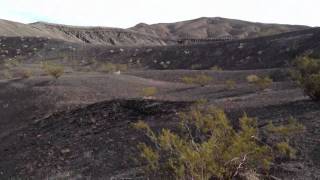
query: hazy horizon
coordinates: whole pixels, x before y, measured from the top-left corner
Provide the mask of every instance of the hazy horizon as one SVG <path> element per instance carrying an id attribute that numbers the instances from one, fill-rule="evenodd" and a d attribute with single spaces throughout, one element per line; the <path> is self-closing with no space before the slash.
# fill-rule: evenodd
<path id="1" fill-rule="evenodd" d="M 25 23 L 31 23 L 40 21 L 44 22 L 80 26 L 97 26 L 127 28 L 134 26 L 139 23 L 155 24 L 156 23 L 169 23 L 182 21 L 204 17 L 220 17 L 255 22 L 315 26 L 320 26 L 320 22 L 317 18 L 317 8 L 320 3 L 315 0 L 306 0 L 302 2 L 299 0 L 285 0 L 281 1 L 271 0 L 263 2 L 254 0 L 244 0 L 240 2 L 229 0 L 220 1 L 216 0 L 204 0 L 200 1 L 188 0 L 181 2 L 165 0 L 155 2 L 144 0 L 129 1 L 121 0 L 90 0 L 92 1 L 82 0 L 75 1 L 67 0 L 0 0 L 0 19 L 15 21 Z"/>

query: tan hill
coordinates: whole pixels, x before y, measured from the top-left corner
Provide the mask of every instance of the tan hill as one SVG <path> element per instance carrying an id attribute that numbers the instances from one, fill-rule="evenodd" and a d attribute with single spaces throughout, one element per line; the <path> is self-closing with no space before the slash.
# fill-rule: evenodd
<path id="1" fill-rule="evenodd" d="M 70 42 L 83 43 L 88 43 L 98 45 L 117 45 L 121 46 L 144 45 L 165 45 L 165 42 L 160 39 L 155 37 L 130 30 L 121 29 L 117 28 L 95 27 L 81 27 L 52 24 L 39 22 L 30 24 L 25 24 L 9 21 L 4 20 L 0 20 L 0 36 L 9 37 L 45 37 L 54 39 L 58 39 Z"/>
<path id="2" fill-rule="evenodd" d="M 203 18 L 173 23 L 164 23 L 149 25 L 141 23 L 129 29 L 161 37 L 165 39 L 176 38 L 216 38 L 228 36 L 232 36 L 234 38 L 249 38 L 270 35 L 286 32 L 304 29 L 308 26 L 285 25 L 277 24 L 270 24 L 256 23 L 238 20 L 222 18 L 218 17 L 212 18 L 203 17 Z"/>
<path id="3" fill-rule="evenodd" d="M 62 40 L 70 42 L 81 43 L 86 43 L 98 45 L 125 46 L 138 46 L 143 45 L 147 46 L 152 45 L 165 45 L 175 43 L 175 41 L 169 41 L 171 40 L 189 38 L 203 39 L 204 38 L 210 38 L 231 37 L 235 39 L 250 38 L 275 34 L 286 32 L 299 30 L 309 28 L 306 26 L 282 25 L 278 24 L 267 24 L 257 23 L 221 18 L 201 18 L 193 20 L 171 23 L 165 23 L 150 25 L 141 23 L 134 27 L 127 29 L 100 27 L 93 27 L 71 26 L 40 22 L 29 24 L 25 24 L 4 20 L 0 20 L 0 36 L 11 37 L 43 37 Z"/>

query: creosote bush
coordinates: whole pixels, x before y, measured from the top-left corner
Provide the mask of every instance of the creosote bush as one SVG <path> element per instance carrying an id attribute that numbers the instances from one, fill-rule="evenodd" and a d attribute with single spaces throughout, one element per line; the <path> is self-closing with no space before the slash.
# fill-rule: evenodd
<path id="1" fill-rule="evenodd" d="M 251 74 L 253 75 L 248 75 L 246 78 L 247 82 L 249 83 L 253 83 L 257 81 L 258 81 L 259 77 L 257 75 Z"/>
<path id="2" fill-rule="evenodd" d="M 19 73 L 19 74 L 21 77 L 26 79 L 31 77 L 33 74 L 33 72 L 29 69 L 21 69 Z"/>
<path id="3" fill-rule="evenodd" d="M 222 71 L 224 70 L 220 67 L 216 65 L 212 67 L 211 66 L 210 70 L 217 71 Z"/>
<path id="4" fill-rule="evenodd" d="M 42 65 L 42 69 L 49 75 L 55 78 L 56 79 L 57 79 L 63 75 L 64 71 L 64 67 L 61 65 L 56 64 L 52 63 L 43 63 Z"/>
<path id="5" fill-rule="evenodd" d="M 107 64 L 103 64 L 102 67 L 101 71 L 107 73 L 113 73 L 117 71 L 126 71 L 128 70 L 128 66 L 125 64 L 121 64 L 105 63 Z"/>
<path id="6" fill-rule="evenodd" d="M 182 81 L 187 84 L 196 84 L 202 86 L 208 85 L 212 80 L 213 82 L 213 78 L 207 75 L 203 74 L 198 74 L 200 75 L 192 76 L 187 77 L 189 76 L 187 76 L 182 78 Z"/>
<path id="7" fill-rule="evenodd" d="M 258 80 L 253 83 L 254 84 L 260 89 L 262 89 L 262 90 L 267 88 L 270 87 L 273 82 L 273 80 L 271 78 L 267 77 L 262 77 L 264 78 L 259 78 Z"/>
<path id="8" fill-rule="evenodd" d="M 264 89 L 268 88 L 273 82 L 273 80 L 269 77 L 265 76 L 267 77 L 260 77 L 256 75 L 249 75 L 248 77 L 247 75 L 247 79 L 246 77 L 248 83 L 253 84 L 258 87 L 258 88 L 263 90 Z"/>
<path id="9" fill-rule="evenodd" d="M 20 62 L 19 61 L 15 59 L 10 59 L 12 60 L 5 60 L 4 63 L 4 67 L 8 69 L 10 69 L 14 67 L 18 67 L 20 64 Z"/>
<path id="10" fill-rule="evenodd" d="M 158 91 L 156 87 L 145 87 L 147 88 L 143 88 L 142 91 L 142 95 L 145 97 L 152 97 L 156 95 Z"/>
<path id="11" fill-rule="evenodd" d="M 295 158 L 296 156 L 296 152 L 297 152 L 294 148 L 289 145 L 290 139 L 288 138 L 294 135 L 305 131 L 305 127 L 301 124 L 297 122 L 297 120 L 292 117 L 290 117 L 287 124 L 285 125 L 280 125 L 276 126 L 271 122 L 267 125 L 266 130 L 269 134 L 275 135 L 285 140 L 284 141 L 276 142 L 275 143 L 275 150 L 278 154 L 278 158 Z"/>
<path id="12" fill-rule="evenodd" d="M 151 144 L 141 143 L 137 146 L 140 149 L 141 161 L 146 164 L 145 173 L 151 177 L 164 177 L 168 179 L 191 179 L 198 180 L 221 179 L 231 179 L 238 178 L 244 174 L 251 172 L 258 172 L 261 174 L 267 174 L 273 162 L 277 157 L 276 152 L 280 152 L 293 158 L 294 150 L 286 141 L 281 141 L 274 145 L 269 145 L 261 141 L 259 135 L 259 130 L 257 126 L 257 122 L 255 118 L 251 118 L 246 115 L 239 119 L 241 129 L 235 130 L 228 119 L 224 111 L 212 107 L 206 108 L 198 106 L 192 108 L 189 112 L 180 113 L 180 126 L 179 130 L 162 129 L 160 132 L 152 130 L 149 125 L 142 121 L 135 122 L 134 127 L 144 132 L 151 142 Z M 273 126 L 272 129 L 278 132 L 278 127 Z M 286 128 L 284 126 L 279 129 Z"/>
<path id="13" fill-rule="evenodd" d="M 233 80 L 227 80 L 225 83 L 227 87 L 227 89 L 234 89 L 236 85 L 236 82 Z"/>
<path id="14" fill-rule="evenodd" d="M 320 99 L 320 59 L 317 59 L 306 56 L 302 57 L 300 57 L 295 60 L 293 69 L 291 72 L 293 79 L 297 81 L 304 91 L 305 94 L 309 96 L 312 100 L 319 101 Z"/>

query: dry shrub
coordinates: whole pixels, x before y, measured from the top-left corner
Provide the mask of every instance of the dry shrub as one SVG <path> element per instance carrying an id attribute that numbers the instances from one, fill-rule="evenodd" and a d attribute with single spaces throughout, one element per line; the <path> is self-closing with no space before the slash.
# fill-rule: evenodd
<path id="1" fill-rule="evenodd" d="M 220 67 L 216 65 L 212 67 L 211 66 L 210 70 L 217 71 L 222 71 L 224 70 Z"/>
<path id="2" fill-rule="evenodd" d="M 312 100 L 319 101 L 320 99 L 320 59 L 311 58 L 307 56 L 303 57 L 298 57 L 294 63 L 294 68 L 291 73 L 292 77 L 297 81 L 304 91 L 305 94 L 309 96 Z"/>
<path id="3" fill-rule="evenodd" d="M 222 110 L 211 107 L 202 108 L 198 106 L 193 108 L 188 112 L 180 113 L 180 129 L 174 131 L 167 129 L 163 129 L 160 131 L 153 131 L 144 121 L 139 121 L 133 125 L 135 128 L 144 132 L 152 144 L 141 143 L 137 146 L 140 150 L 141 163 L 146 163 L 145 174 L 151 177 L 161 177 L 169 179 L 191 179 L 198 180 L 221 179 L 236 179 L 249 172 L 259 172 L 267 175 L 273 162 L 278 156 L 278 152 L 284 152 L 285 155 L 292 157 L 293 149 L 286 141 L 280 141 L 275 145 L 270 145 L 262 141 L 259 137 L 259 130 L 257 126 L 257 122 L 255 118 L 251 118 L 246 115 L 239 119 L 240 125 L 239 131 L 234 129 L 226 115 Z"/>
<path id="4" fill-rule="evenodd" d="M 236 85 L 236 82 L 233 80 L 227 80 L 225 83 L 228 89 L 234 89 Z"/>
<path id="5" fill-rule="evenodd" d="M 204 74 L 199 74 L 201 75 L 192 76 L 188 77 L 187 75 L 187 77 L 183 77 L 182 80 L 184 83 L 189 84 L 196 84 L 202 86 L 208 85 L 212 80 L 213 82 L 213 78 L 209 76 Z"/>
<path id="6" fill-rule="evenodd" d="M 260 78 L 256 81 L 254 83 L 259 89 L 263 90 L 269 87 L 270 87 L 273 82 L 273 80 L 271 78 L 267 77 L 262 77 L 264 78 Z"/>
<path id="7" fill-rule="evenodd" d="M 9 70 L 5 69 L 7 70 L 3 70 L 3 74 L 4 78 L 9 79 L 10 79 L 14 76 L 12 74 Z"/>
<path id="8" fill-rule="evenodd" d="M 107 64 L 103 64 L 102 67 L 102 72 L 109 73 L 113 73 L 117 71 L 127 71 L 128 69 L 128 68 L 127 64 L 121 64 L 105 63 Z"/>
<path id="9" fill-rule="evenodd" d="M 10 59 L 12 60 L 6 60 L 4 63 L 4 67 L 8 69 L 15 68 L 13 67 L 17 67 L 21 64 L 20 63 L 19 61 L 15 59 Z"/>
<path id="10" fill-rule="evenodd" d="M 259 77 L 257 75 L 251 74 L 253 75 L 248 75 L 246 78 L 247 82 L 249 83 L 253 83 L 259 80 Z"/>
<path id="11" fill-rule="evenodd" d="M 33 74 L 33 72 L 29 69 L 21 69 L 19 73 L 19 74 L 22 78 L 26 79 L 30 78 Z"/>
<path id="12" fill-rule="evenodd" d="M 267 88 L 270 87 L 273 82 L 273 80 L 269 77 L 260 77 L 256 75 L 250 75 L 246 77 L 248 83 L 250 83 L 256 85 L 259 89 L 263 89 L 262 90 Z"/>
<path id="13" fill-rule="evenodd" d="M 147 88 L 143 88 L 142 91 L 142 95 L 145 97 L 152 97 L 156 95 L 158 91 L 156 87 L 145 87 Z"/>
<path id="14" fill-rule="evenodd" d="M 57 79 L 63 75 L 64 73 L 64 67 L 61 65 L 56 64 L 52 63 L 45 63 L 42 65 L 42 69 L 49 75 L 55 78 L 56 79 Z"/>

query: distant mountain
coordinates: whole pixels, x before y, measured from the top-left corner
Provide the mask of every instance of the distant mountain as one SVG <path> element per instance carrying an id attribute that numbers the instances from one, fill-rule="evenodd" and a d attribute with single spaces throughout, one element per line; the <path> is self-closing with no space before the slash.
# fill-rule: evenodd
<path id="1" fill-rule="evenodd" d="M 304 29 L 309 28 L 306 26 L 288 25 L 274 24 L 270 24 L 256 23 L 238 20 L 229 19 L 217 17 L 213 18 L 203 17 L 197 19 L 179 22 L 173 23 L 164 23 L 149 25 L 143 23 L 139 24 L 129 29 L 141 32 L 162 38 L 166 39 L 175 38 L 217 38 L 221 37 L 230 36 L 236 39 L 243 38 L 251 38 L 256 37 L 277 34 L 292 31 Z"/>
<path id="2" fill-rule="evenodd" d="M 0 20 L 0 36 L 11 37 L 45 37 L 49 38 L 62 40 L 70 42 L 82 43 L 86 43 L 98 45 L 109 45 L 113 46 L 115 45 L 122 46 L 145 45 L 165 45 L 166 43 L 161 39 L 157 37 L 153 37 L 152 35 L 146 35 L 135 31 L 117 28 L 95 27 L 82 27 L 53 24 L 48 23 L 40 22 L 29 24 L 25 24 L 3 20 Z"/>
<path id="3" fill-rule="evenodd" d="M 102 27 L 91 27 L 71 26 L 38 22 L 30 24 L 25 24 L 4 20 L 0 20 L 0 36 L 9 37 L 43 37 L 56 39 L 78 43 L 87 43 L 97 45 L 124 46 L 135 46 L 144 45 L 148 46 L 153 45 L 165 45 L 174 43 L 176 39 L 195 38 L 203 39 L 204 38 L 217 38 L 229 36 L 235 39 L 250 38 L 276 34 L 286 32 L 299 30 L 309 28 L 306 26 L 282 25 L 278 24 L 267 24 L 257 23 L 221 18 L 200 18 L 192 20 L 173 23 L 165 23 L 149 25 L 141 23 L 131 28 L 126 29 Z"/>

